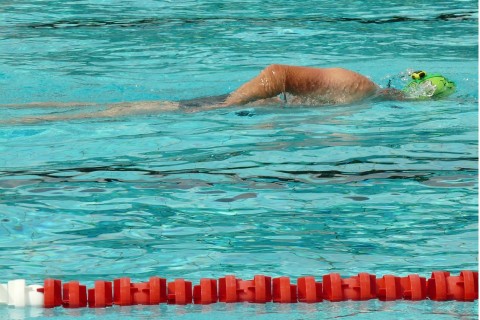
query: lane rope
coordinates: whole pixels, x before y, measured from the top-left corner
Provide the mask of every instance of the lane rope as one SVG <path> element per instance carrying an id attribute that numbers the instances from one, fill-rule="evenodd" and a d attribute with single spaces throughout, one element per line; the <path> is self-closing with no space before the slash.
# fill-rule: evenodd
<path id="1" fill-rule="evenodd" d="M 45 279 L 43 285 L 27 285 L 25 279 L 12 280 L 5 284 L 0 284 L 0 304 L 16 307 L 69 308 L 104 308 L 113 306 L 156 305 L 164 303 L 182 305 L 190 304 L 235 303 L 241 302 L 258 303 L 318 303 L 325 300 L 335 302 L 351 300 L 358 301 L 377 299 L 381 301 L 408 300 L 416 301 L 429 299 L 436 301 L 459 301 L 470 302 L 478 299 L 478 271 L 466 270 L 455 276 L 446 271 L 433 271 L 429 279 L 413 274 L 403 277 L 392 275 L 385 275 L 380 278 L 368 273 L 360 273 L 349 278 L 342 278 L 337 272 L 323 275 L 321 283 L 312 276 L 299 277 L 295 285 L 288 276 L 273 278 L 263 275 L 255 275 L 253 279 L 245 280 L 228 275 L 218 279 L 202 278 L 196 286 L 191 281 L 179 279 L 169 282 L 165 278 L 151 277 L 148 282 L 133 283 L 127 276 L 112 281 L 98 280 L 94 282 L 94 288 L 88 288 L 77 281 L 70 281 L 63 284 L 59 279 Z"/>

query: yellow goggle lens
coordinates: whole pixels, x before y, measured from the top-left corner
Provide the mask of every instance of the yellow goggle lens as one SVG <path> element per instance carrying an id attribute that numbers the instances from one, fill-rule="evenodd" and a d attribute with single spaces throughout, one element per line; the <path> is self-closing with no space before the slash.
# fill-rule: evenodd
<path id="1" fill-rule="evenodd" d="M 426 72 L 424 71 L 416 71 L 411 74 L 412 79 L 417 80 L 419 80 L 425 77 L 426 76 Z"/>

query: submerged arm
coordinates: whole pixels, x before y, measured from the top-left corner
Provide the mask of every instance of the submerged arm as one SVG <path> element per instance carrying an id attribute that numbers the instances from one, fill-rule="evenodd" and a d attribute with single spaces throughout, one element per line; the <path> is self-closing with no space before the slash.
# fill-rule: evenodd
<path id="1" fill-rule="evenodd" d="M 408 99 L 404 91 L 393 88 L 385 88 L 387 89 L 382 89 L 377 91 L 375 98 L 379 100 L 396 101 L 401 101 L 408 100 Z"/>

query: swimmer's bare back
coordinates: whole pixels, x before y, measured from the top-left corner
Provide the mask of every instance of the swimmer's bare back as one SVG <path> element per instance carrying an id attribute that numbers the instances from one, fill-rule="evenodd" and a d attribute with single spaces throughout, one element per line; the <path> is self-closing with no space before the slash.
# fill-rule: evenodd
<path id="1" fill-rule="evenodd" d="M 353 71 L 341 68 L 318 68 L 272 64 L 263 70 L 258 76 L 243 85 L 229 96 L 225 102 L 225 106 L 239 105 L 262 99 L 274 97 L 283 93 L 288 93 L 292 95 L 303 99 L 307 98 L 319 104 L 346 104 L 361 100 L 372 96 L 376 94 L 379 88 L 376 84 L 366 77 Z"/>

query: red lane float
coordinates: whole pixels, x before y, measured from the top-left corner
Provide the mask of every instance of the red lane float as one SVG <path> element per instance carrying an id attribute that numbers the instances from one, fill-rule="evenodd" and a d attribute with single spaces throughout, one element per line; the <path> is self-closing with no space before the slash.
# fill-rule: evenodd
<path id="1" fill-rule="evenodd" d="M 462 271 L 459 276 L 451 276 L 449 272 L 437 271 L 432 273 L 431 277 L 428 281 L 428 294 L 430 299 L 437 301 L 457 300 L 458 301 L 473 301 L 478 299 L 478 273 L 470 271 Z"/>
<path id="2" fill-rule="evenodd" d="M 44 294 L 44 308 L 52 308 L 56 307 L 61 306 L 63 302 L 61 288 L 61 281 L 53 279 L 44 279 L 44 287 L 37 289 L 37 291 Z"/>
<path id="3" fill-rule="evenodd" d="M 168 296 L 167 303 L 170 304 L 184 305 L 192 303 L 192 282 L 181 279 L 177 279 L 173 282 L 168 283 Z"/>
<path id="4" fill-rule="evenodd" d="M 377 280 L 377 296 L 379 300 L 384 301 L 391 301 L 398 300 L 403 298 L 402 291 L 401 282 L 401 278 L 391 275 L 386 275 L 381 278 Z"/>
<path id="5" fill-rule="evenodd" d="M 253 280 L 246 280 L 238 279 L 232 275 L 228 275 L 218 280 L 219 289 L 218 291 L 219 301 L 227 303 L 245 302 L 256 303 L 264 303 L 272 301 L 272 283 L 271 278 L 263 275 L 256 275 Z"/>
<path id="6" fill-rule="evenodd" d="M 403 277 L 388 275 L 378 278 L 374 275 L 365 272 L 349 278 L 343 278 L 337 273 L 323 275 L 321 283 L 311 276 L 297 278 L 297 284 L 292 283 L 289 277 L 272 278 L 264 275 L 256 275 L 253 279 L 245 280 L 237 278 L 233 275 L 228 275 L 219 279 L 201 279 L 198 285 L 192 286 L 192 282 L 182 279 L 177 279 L 171 282 L 159 277 L 151 277 L 148 282 L 134 283 L 127 277 L 112 280 L 114 282 L 99 280 L 95 282 L 93 288 L 88 289 L 77 281 L 71 281 L 62 285 L 60 280 L 46 279 L 42 287 L 35 285 L 26 286 L 24 279 L 10 281 L 6 284 L 0 284 L 0 304 L 7 304 L 15 307 L 32 306 L 75 308 L 103 308 L 115 305 L 121 306 L 140 305 L 157 305 L 163 303 L 182 305 L 191 304 L 210 304 L 219 302 L 228 303 L 248 302 L 253 303 L 265 303 L 269 302 L 280 303 L 317 303 L 325 300 L 336 302 L 349 300 L 358 301 L 377 299 L 382 301 L 407 300 L 417 301 L 428 299 L 439 301 L 474 301 L 478 299 L 478 271 L 461 271 L 457 277 L 445 271 L 434 271 L 429 279 L 413 274 Z"/>
<path id="7" fill-rule="evenodd" d="M 88 290 L 88 304 L 90 308 L 100 308 L 111 307 L 113 304 L 112 283 L 107 281 L 97 280 L 94 285 L 94 288 Z"/>
<path id="8" fill-rule="evenodd" d="M 121 306 L 136 305 L 156 305 L 167 301 L 166 284 L 166 279 L 155 277 L 151 277 L 149 282 L 141 283 L 131 283 L 129 278 L 122 278 L 114 280 L 113 300 L 113 304 Z"/>
<path id="9" fill-rule="evenodd" d="M 200 284 L 194 286 L 193 291 L 193 298 L 195 304 L 210 304 L 218 302 L 217 285 L 217 279 L 206 279 L 204 278 L 200 280 Z"/>
<path id="10" fill-rule="evenodd" d="M 408 300 L 417 301 L 421 300 L 425 300 L 427 296 L 427 283 L 425 278 L 414 274 L 400 279 L 401 288 L 403 299 Z"/>
<path id="11" fill-rule="evenodd" d="M 290 284 L 290 278 L 286 277 L 282 277 L 278 278 L 273 278 L 273 302 L 280 303 L 297 303 L 297 286 Z"/>
<path id="12" fill-rule="evenodd" d="M 64 308 L 82 308 L 87 306 L 87 293 L 86 286 L 82 285 L 77 281 L 72 281 L 63 285 L 63 297 L 62 304 Z"/>
<path id="13" fill-rule="evenodd" d="M 302 277 L 297 279 L 298 297 L 298 301 L 306 303 L 317 303 L 323 301 L 323 296 L 322 283 L 316 282 L 314 277 L 310 276 Z"/>
<path id="14" fill-rule="evenodd" d="M 376 281 L 376 276 L 365 273 L 361 273 L 348 279 L 342 279 L 339 274 L 335 273 L 323 276 L 324 299 L 335 302 L 339 301 L 352 300 L 356 301 L 367 300 L 377 298 Z"/>

